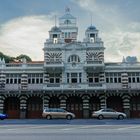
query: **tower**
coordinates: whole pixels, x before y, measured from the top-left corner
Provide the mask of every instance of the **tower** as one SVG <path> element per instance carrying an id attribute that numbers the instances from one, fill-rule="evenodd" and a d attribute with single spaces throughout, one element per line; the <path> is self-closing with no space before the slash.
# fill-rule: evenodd
<path id="1" fill-rule="evenodd" d="M 49 32 L 49 41 L 54 44 L 59 43 L 61 39 L 61 32 L 60 28 L 59 28 L 56 26 L 54 26 L 54 28 L 53 26 Z"/>
<path id="2" fill-rule="evenodd" d="M 92 25 L 90 26 L 86 29 L 85 35 L 86 37 L 85 41 L 88 42 L 94 42 L 92 43 L 97 42 L 99 41 L 98 35 L 98 31 L 95 26 Z"/>
<path id="3" fill-rule="evenodd" d="M 65 43 L 69 43 L 73 41 L 76 41 L 77 40 L 78 28 L 76 25 L 76 18 L 71 15 L 70 10 L 71 9 L 67 8 L 65 10 L 65 14 L 61 17 L 59 19 L 59 26 L 62 32 L 62 39 L 63 39 Z"/>

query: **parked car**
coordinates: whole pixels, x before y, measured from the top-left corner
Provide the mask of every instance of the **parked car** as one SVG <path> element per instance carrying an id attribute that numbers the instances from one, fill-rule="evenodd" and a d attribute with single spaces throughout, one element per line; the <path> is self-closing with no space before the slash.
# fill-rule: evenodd
<path id="1" fill-rule="evenodd" d="M 7 114 L 6 114 L 0 113 L 0 119 L 3 120 L 9 117 L 8 116 Z"/>
<path id="2" fill-rule="evenodd" d="M 105 109 L 101 109 L 97 111 L 95 111 L 92 113 L 92 117 L 100 119 L 100 120 L 106 118 L 122 119 L 126 118 L 127 117 L 125 113 L 115 111 L 114 109 L 107 108 Z"/>
<path id="3" fill-rule="evenodd" d="M 70 120 L 74 118 L 75 118 L 75 114 L 67 111 L 63 109 L 59 108 L 48 108 L 44 109 L 44 110 L 42 114 L 43 118 L 45 118 L 49 120 L 55 118 L 60 118 L 63 119 L 61 118 Z"/>

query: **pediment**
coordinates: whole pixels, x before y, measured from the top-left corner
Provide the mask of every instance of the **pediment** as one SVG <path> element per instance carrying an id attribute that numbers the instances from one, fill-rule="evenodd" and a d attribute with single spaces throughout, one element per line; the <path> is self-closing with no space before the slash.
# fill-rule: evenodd
<path id="1" fill-rule="evenodd" d="M 82 44 L 77 42 L 71 42 L 73 43 L 69 43 L 63 46 L 64 49 L 84 49 L 86 47 Z"/>

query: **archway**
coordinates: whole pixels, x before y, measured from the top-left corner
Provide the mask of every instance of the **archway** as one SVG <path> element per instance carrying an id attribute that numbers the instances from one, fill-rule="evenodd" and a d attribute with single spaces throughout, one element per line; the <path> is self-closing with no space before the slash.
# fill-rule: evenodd
<path id="1" fill-rule="evenodd" d="M 96 111 L 100 109 L 100 101 L 99 97 L 94 96 L 90 98 L 89 103 L 90 117 L 91 117 L 93 111 Z"/>
<path id="2" fill-rule="evenodd" d="M 122 98 L 118 96 L 110 96 L 112 97 L 108 97 L 107 100 L 107 106 L 108 108 L 112 108 L 116 110 L 117 111 L 123 111 L 123 105 Z"/>
<path id="3" fill-rule="evenodd" d="M 49 108 L 60 108 L 60 102 L 59 98 L 54 96 L 55 97 L 51 97 L 49 101 Z"/>
<path id="4" fill-rule="evenodd" d="M 82 112 L 83 106 L 82 99 L 80 97 L 76 96 L 72 96 L 68 98 L 66 102 L 66 107 L 67 111 L 73 112 L 76 116 L 76 118 L 82 118 L 83 114 L 83 110 Z"/>
<path id="5" fill-rule="evenodd" d="M 131 97 L 130 104 L 130 117 L 135 118 L 140 118 L 140 94 L 139 96 L 135 96 Z"/>
<path id="6" fill-rule="evenodd" d="M 13 119 L 21 118 L 20 117 L 20 100 L 16 97 L 9 97 L 5 99 L 4 104 L 4 113 L 8 114 L 8 118 Z"/>
<path id="7" fill-rule="evenodd" d="M 38 118 L 42 118 L 43 104 L 43 102 L 41 98 L 39 97 L 30 97 L 27 101 L 27 118 L 35 118 L 33 119 Z"/>

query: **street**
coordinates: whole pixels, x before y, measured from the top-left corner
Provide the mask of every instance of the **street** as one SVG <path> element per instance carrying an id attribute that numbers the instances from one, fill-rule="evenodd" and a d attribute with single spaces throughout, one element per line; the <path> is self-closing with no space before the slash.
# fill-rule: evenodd
<path id="1" fill-rule="evenodd" d="M 69 121 L 65 120 L 52 120 L 50 121 L 42 119 L 40 120 L 8 120 L 0 121 L 0 140 L 29 140 L 58 140 L 73 140 L 71 139 L 78 140 L 107 140 L 119 140 L 117 139 L 124 140 L 139 140 L 140 136 L 140 120 L 100 120 L 73 120 Z"/>

